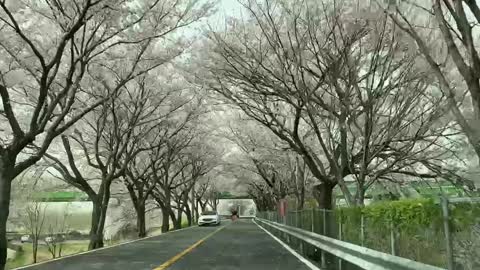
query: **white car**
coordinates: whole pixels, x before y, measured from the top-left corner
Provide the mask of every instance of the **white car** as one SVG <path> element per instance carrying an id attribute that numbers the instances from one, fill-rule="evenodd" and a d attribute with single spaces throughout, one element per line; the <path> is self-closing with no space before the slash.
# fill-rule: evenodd
<path id="1" fill-rule="evenodd" d="M 220 217 L 216 211 L 204 211 L 200 216 L 198 220 L 198 224 L 199 226 L 206 225 L 218 225 L 221 223 L 220 219 L 221 221 Z"/>
<path id="2" fill-rule="evenodd" d="M 31 239 L 30 235 L 22 235 L 20 239 L 21 243 L 23 243 L 31 241 Z"/>
<path id="3" fill-rule="evenodd" d="M 46 237 L 45 240 L 46 243 L 51 243 L 55 242 L 56 238 L 55 240 L 55 237 L 49 236 L 50 237 Z"/>

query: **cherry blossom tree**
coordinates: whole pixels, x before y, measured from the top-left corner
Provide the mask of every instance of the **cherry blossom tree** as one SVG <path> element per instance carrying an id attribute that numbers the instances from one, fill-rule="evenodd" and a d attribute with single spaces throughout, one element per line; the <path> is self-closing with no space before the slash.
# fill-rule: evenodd
<path id="1" fill-rule="evenodd" d="M 408 44 L 398 37 L 399 30 L 389 22 L 386 15 L 378 10 L 360 16 L 347 5 L 332 5 L 327 0 L 320 4 L 313 1 L 258 1 L 250 0 L 243 3 L 250 16 L 243 21 L 232 20 L 226 32 L 211 31 L 209 46 L 213 47 L 211 55 L 201 63 L 207 66 L 210 74 L 199 79 L 240 109 L 248 116 L 269 129 L 301 157 L 319 183 L 312 188 L 320 208 L 331 208 L 333 201 L 333 188 L 338 185 L 351 205 L 362 205 L 365 192 L 375 181 L 395 181 L 395 175 L 401 174 L 424 178 L 444 177 L 460 184 L 462 179 L 443 162 L 454 155 L 451 141 L 459 134 L 454 124 L 446 117 L 448 105 L 446 97 L 431 87 L 428 75 L 416 66 L 417 51 L 404 49 Z M 353 195 L 347 187 L 346 177 L 353 177 L 358 190 Z"/>
<path id="2" fill-rule="evenodd" d="M 0 159 L 0 269 L 4 268 L 6 256 L 6 223 L 9 213 L 11 183 L 16 176 L 40 160 L 53 140 L 90 112 L 107 101 L 125 86 L 132 79 L 146 73 L 165 62 L 170 52 L 157 53 L 154 48 L 159 45 L 159 40 L 177 29 L 187 26 L 208 14 L 211 4 L 198 5 L 197 1 L 170 1 L 161 3 L 157 0 L 135 1 L 124 0 L 46 1 L 11 1 L 1 0 L 0 5 L 0 50 L 3 57 L 0 62 L 0 95 L 2 99 L 1 117 L 4 122 L 1 138 Z"/>
<path id="3" fill-rule="evenodd" d="M 478 1 L 462 0 L 458 1 L 435 0 L 419 3 L 408 2 L 386 5 L 378 5 L 388 13 L 390 18 L 397 27 L 403 31 L 405 40 L 409 40 L 415 48 L 419 50 L 421 56 L 417 62 L 430 72 L 430 78 L 434 81 L 437 88 L 448 98 L 450 111 L 466 138 L 465 141 L 471 146 L 472 154 L 477 156 L 476 161 L 480 162 L 480 65 L 480 58 L 478 54 L 478 24 L 480 20 L 480 10 Z M 472 166 L 478 167 L 478 163 Z"/>

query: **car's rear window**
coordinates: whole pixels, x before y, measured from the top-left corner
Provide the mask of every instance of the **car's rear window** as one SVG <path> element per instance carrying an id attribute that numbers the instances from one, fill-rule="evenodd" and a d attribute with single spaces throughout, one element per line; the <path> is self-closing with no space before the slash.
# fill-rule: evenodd
<path id="1" fill-rule="evenodd" d="M 201 214 L 203 215 L 216 215 L 216 212 L 214 211 L 206 211 Z"/>

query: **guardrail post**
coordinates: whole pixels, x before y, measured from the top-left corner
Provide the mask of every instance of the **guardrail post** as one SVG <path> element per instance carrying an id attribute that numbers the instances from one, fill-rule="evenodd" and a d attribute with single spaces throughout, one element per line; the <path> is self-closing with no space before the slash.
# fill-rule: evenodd
<path id="1" fill-rule="evenodd" d="M 323 213 L 323 235 L 326 236 L 328 235 L 326 235 L 327 233 L 327 223 L 326 210 L 324 209 L 322 209 Z"/>
<path id="2" fill-rule="evenodd" d="M 299 218 L 299 228 L 302 228 L 302 230 L 304 225 L 303 216 L 303 210 L 302 210 L 298 212 Z"/>
<path id="3" fill-rule="evenodd" d="M 315 209 L 315 208 L 312 207 L 311 216 L 311 230 L 313 233 L 315 228 L 314 225 Z"/>
<path id="4" fill-rule="evenodd" d="M 361 213 L 361 217 L 360 221 L 361 223 L 360 230 L 360 234 L 361 246 L 365 246 L 365 218 L 363 214 L 364 213 Z"/>
<path id="5" fill-rule="evenodd" d="M 396 256 L 396 230 L 395 225 L 393 220 L 391 221 L 390 230 L 390 236 L 391 250 L 391 254 L 395 256 Z"/>
<path id="6" fill-rule="evenodd" d="M 369 269 L 384 269 L 407 270 L 446 270 L 443 268 L 426 264 L 409 259 L 402 258 L 388 254 L 343 241 L 343 240 L 338 241 L 330 237 L 325 237 L 318 234 L 309 232 L 309 231 L 260 219 L 259 221 L 263 223 L 273 231 L 277 230 L 283 232 L 292 237 L 310 243 L 314 247 L 328 251 L 326 264 L 322 262 L 321 270 Z M 344 238 L 343 229 L 343 219 L 339 226 L 341 229 L 339 238 Z M 335 263 L 341 258 L 343 259 L 343 265 Z"/>
<path id="7" fill-rule="evenodd" d="M 441 201 L 442 211 L 444 228 L 447 260 L 447 264 L 448 270 L 454 270 L 454 262 L 453 249 L 453 245 L 451 233 L 450 228 L 449 208 L 449 203 L 448 198 L 442 196 Z"/>
<path id="8" fill-rule="evenodd" d="M 303 256 L 305 256 L 304 243 L 302 240 L 299 240 L 299 244 L 300 254 Z"/>
<path id="9" fill-rule="evenodd" d="M 295 227 L 298 228 L 299 228 L 299 212 L 295 212 Z"/>
<path id="10" fill-rule="evenodd" d="M 292 224 L 291 225 L 291 220 L 292 212 L 288 211 L 286 213 L 286 218 L 287 222 L 286 222 L 287 224 L 285 225 L 291 226 Z M 286 233 L 286 240 L 289 245 L 291 241 L 290 236 L 290 235 Z"/>
<path id="11" fill-rule="evenodd" d="M 322 211 L 322 216 L 323 220 L 322 222 L 323 228 L 322 232 L 324 236 L 326 236 L 327 230 L 326 223 L 327 225 L 326 218 L 326 211 L 325 209 L 321 209 Z M 324 250 L 322 248 L 321 253 L 321 265 L 322 269 L 326 269 L 327 265 L 326 259 L 326 254 Z"/>
<path id="12" fill-rule="evenodd" d="M 343 241 L 343 217 L 341 214 L 339 217 L 339 224 L 338 231 L 339 229 L 338 236 L 338 240 Z M 343 261 L 340 257 L 338 260 L 338 270 L 343 270 Z"/>

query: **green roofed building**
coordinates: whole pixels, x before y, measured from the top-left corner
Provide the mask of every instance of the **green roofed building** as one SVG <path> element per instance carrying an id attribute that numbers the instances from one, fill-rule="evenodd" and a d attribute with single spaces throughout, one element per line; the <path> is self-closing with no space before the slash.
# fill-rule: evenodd
<path id="1" fill-rule="evenodd" d="M 230 193 L 231 192 L 218 192 L 217 195 L 217 199 L 250 199 L 252 198 L 248 195 L 244 194 L 239 194 L 235 195 Z"/>
<path id="2" fill-rule="evenodd" d="M 84 193 L 80 192 L 39 192 L 34 195 L 34 199 L 35 201 L 46 202 L 65 202 L 84 201 L 89 201 L 89 200 L 88 196 Z"/>
<path id="3" fill-rule="evenodd" d="M 410 181 L 404 184 L 390 183 L 375 183 L 368 189 L 365 195 L 365 204 L 375 201 L 388 200 L 394 200 L 402 198 L 439 198 L 440 196 L 453 197 L 464 197 L 469 195 L 460 187 L 457 187 L 447 181 L 432 182 L 424 181 Z M 334 191 L 337 205 L 345 205 L 345 199 L 343 194 L 339 187 L 337 186 Z M 353 196 L 355 194 L 357 187 L 355 182 L 348 182 L 347 186 Z"/>

